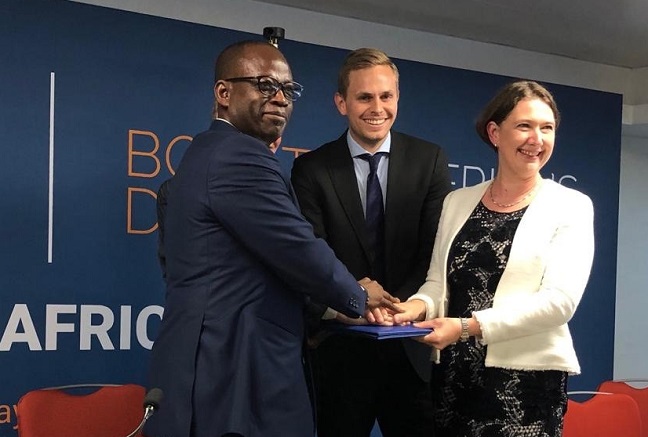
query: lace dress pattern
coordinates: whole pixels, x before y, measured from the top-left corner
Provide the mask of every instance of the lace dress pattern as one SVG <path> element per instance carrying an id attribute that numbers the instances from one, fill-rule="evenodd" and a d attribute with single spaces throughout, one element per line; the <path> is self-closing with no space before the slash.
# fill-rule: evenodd
<path id="1" fill-rule="evenodd" d="M 532 371 L 485 367 L 487 347 L 472 339 L 466 342 L 459 342 L 444 349 L 441 353 L 441 363 L 435 367 L 433 389 L 435 396 L 437 430 L 436 437 L 561 437 L 563 418 L 567 403 L 566 389 L 567 373 L 560 371 Z M 492 307 L 494 294 L 508 260 L 513 237 L 526 208 L 510 213 L 491 212 L 480 202 L 454 240 L 448 259 L 448 290 L 450 298 L 447 317 L 471 317 L 472 312 Z"/>

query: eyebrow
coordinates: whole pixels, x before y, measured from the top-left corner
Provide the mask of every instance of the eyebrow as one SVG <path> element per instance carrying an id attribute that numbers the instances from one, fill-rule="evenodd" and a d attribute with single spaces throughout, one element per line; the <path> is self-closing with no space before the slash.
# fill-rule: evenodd
<path id="1" fill-rule="evenodd" d="M 381 91 L 377 93 L 374 93 L 366 91 L 361 91 L 354 95 L 357 97 L 370 97 L 379 96 L 379 97 L 387 95 L 395 95 L 395 91 L 391 90 L 387 90 L 385 91 Z"/>
<path id="2" fill-rule="evenodd" d="M 519 118 L 521 119 L 517 119 L 511 120 L 517 123 L 523 123 L 536 124 L 534 123 L 541 124 L 551 124 L 555 125 L 556 124 L 555 120 L 542 120 L 538 121 L 534 119 L 524 118 Z"/>

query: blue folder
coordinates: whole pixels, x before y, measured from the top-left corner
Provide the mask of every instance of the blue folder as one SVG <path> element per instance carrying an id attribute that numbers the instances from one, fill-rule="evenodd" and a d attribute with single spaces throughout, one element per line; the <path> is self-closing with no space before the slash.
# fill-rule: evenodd
<path id="1" fill-rule="evenodd" d="M 433 331 L 431 328 L 420 328 L 412 325 L 394 326 L 362 325 L 351 325 L 335 322 L 328 322 L 323 325 L 326 329 L 334 332 L 360 335 L 379 340 L 422 336 L 426 335 Z"/>

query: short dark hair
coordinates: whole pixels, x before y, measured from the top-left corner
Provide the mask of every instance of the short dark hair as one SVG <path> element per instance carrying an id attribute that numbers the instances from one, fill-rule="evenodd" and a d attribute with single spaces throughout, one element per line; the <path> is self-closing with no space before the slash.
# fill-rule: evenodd
<path id="1" fill-rule="evenodd" d="M 338 73 L 338 93 L 345 97 L 349 84 L 349 77 L 351 72 L 376 66 L 388 66 L 392 69 L 396 76 L 397 85 L 398 83 L 399 74 L 398 69 L 391 59 L 381 50 L 373 48 L 360 48 L 350 52 L 346 57 Z"/>
<path id="2" fill-rule="evenodd" d="M 475 127 L 478 135 L 484 142 L 496 150 L 496 148 L 491 142 L 488 134 L 487 127 L 491 121 L 499 125 L 503 121 L 504 121 L 520 101 L 527 98 L 536 98 L 541 100 L 547 104 L 553 112 L 557 129 L 560 122 L 560 114 L 552 94 L 544 87 L 537 82 L 525 80 L 519 80 L 508 84 L 501 88 L 498 92 L 483 109 L 476 122 Z"/>
<path id="3" fill-rule="evenodd" d="M 244 56 L 248 48 L 260 46 L 274 47 L 268 41 L 254 40 L 246 40 L 231 44 L 221 51 L 215 62 L 214 71 L 214 84 L 220 80 L 230 78 L 236 74 L 236 68 L 239 62 Z M 212 119 L 216 119 L 218 116 L 218 106 L 215 99 L 212 111 Z M 276 50 L 280 53 L 278 49 Z"/>
<path id="4" fill-rule="evenodd" d="M 251 47 L 260 46 L 265 46 L 274 47 L 266 41 L 256 40 L 247 40 L 234 43 L 228 46 L 220 53 L 215 62 L 214 73 L 214 84 L 219 80 L 228 78 L 232 76 L 232 71 L 243 56 L 246 50 Z"/>

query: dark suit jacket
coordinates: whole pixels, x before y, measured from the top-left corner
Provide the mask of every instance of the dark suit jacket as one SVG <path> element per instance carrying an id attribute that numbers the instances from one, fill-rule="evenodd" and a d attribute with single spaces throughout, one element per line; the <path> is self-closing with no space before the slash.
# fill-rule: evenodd
<path id="1" fill-rule="evenodd" d="M 278 161 L 262 142 L 241 133 L 225 122 L 215 121 L 208 131 L 197 136 L 187 150 L 169 188 L 165 225 L 167 288 L 164 318 L 152 351 L 150 386 L 160 387 L 165 395 L 160 411 L 147 424 L 146 435 L 153 437 L 187 437 L 192 431 L 192 437 L 218 437 L 226 433 L 237 433 L 247 437 L 285 436 L 304 437 L 313 433 L 312 415 L 302 365 L 304 292 L 353 317 L 358 317 L 364 310 L 366 295 L 323 240 L 315 238 L 311 225 L 302 217 L 295 203 L 289 183 L 283 175 Z"/>
<path id="2" fill-rule="evenodd" d="M 158 225 L 158 259 L 162 272 L 162 277 L 166 280 L 166 259 L 164 242 L 165 228 L 165 222 L 167 202 L 169 185 L 172 179 L 171 178 L 164 181 L 160 186 L 157 192 L 156 207 L 156 213 Z"/>
<path id="3" fill-rule="evenodd" d="M 415 293 L 425 280 L 430 260 L 443 200 L 450 189 L 447 157 L 437 145 L 403 134 L 392 131 L 385 211 L 385 278 L 383 288 L 403 300 Z M 303 214 L 313 225 L 316 235 L 325 239 L 339 258 L 356 278 L 375 277 L 373 270 L 373 255 L 369 249 L 364 217 L 351 155 L 348 148 L 345 132 L 341 137 L 297 158 L 293 165 L 292 181 Z M 429 380 L 430 361 L 430 348 L 408 339 L 406 346 L 407 354 L 423 380 Z"/>

